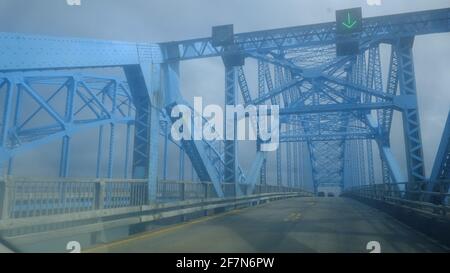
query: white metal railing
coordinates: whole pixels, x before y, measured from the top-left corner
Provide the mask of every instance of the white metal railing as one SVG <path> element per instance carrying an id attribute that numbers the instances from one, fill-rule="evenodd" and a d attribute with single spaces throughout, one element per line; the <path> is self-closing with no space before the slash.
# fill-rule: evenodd
<path id="1" fill-rule="evenodd" d="M 392 203 L 426 211 L 434 214 L 447 215 L 450 211 L 450 194 L 449 190 L 450 186 L 450 181 L 439 181 L 435 183 L 436 186 L 434 191 L 426 191 L 427 182 L 401 183 L 367 185 L 349 188 L 345 191 L 344 195 L 351 196 L 360 197 L 368 199 L 378 200 Z"/>
<path id="2" fill-rule="evenodd" d="M 49 179 L 10 177 L 1 177 L 0 182 L 0 219 L 12 219 L 65 214 L 104 209 L 109 209 L 140 206 L 149 204 L 147 192 L 148 186 L 146 180 L 92 179 L 55 178 Z M 213 183 L 204 183 L 184 181 L 159 181 L 157 187 L 157 203 L 164 203 L 178 201 L 217 198 L 214 188 Z M 287 187 L 267 185 L 256 185 L 254 194 L 285 192 L 298 192 L 301 190 Z M 227 198 L 235 195 L 235 183 L 223 183 L 222 188 Z M 246 192 L 247 184 L 240 185 L 242 192 Z"/>

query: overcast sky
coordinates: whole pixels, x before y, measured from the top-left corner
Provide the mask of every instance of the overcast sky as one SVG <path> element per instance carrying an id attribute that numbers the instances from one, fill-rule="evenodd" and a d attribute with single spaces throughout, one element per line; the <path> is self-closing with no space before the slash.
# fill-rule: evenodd
<path id="1" fill-rule="evenodd" d="M 333 21 L 336 9 L 362 6 L 365 17 L 450 7 L 450 0 L 384 0 L 381 6 L 368 6 L 364 0 L 316 0 L 312 1 L 298 0 L 83 0 L 80 7 L 68 6 L 65 0 L 0 0 L 0 32 L 18 32 L 56 36 L 87 37 L 91 38 L 143 42 L 161 42 L 210 36 L 212 25 L 234 24 L 236 32 L 243 32 Z M 450 107 L 450 34 L 442 34 L 417 37 L 414 49 L 418 92 L 427 172 L 428 176 L 433 161 L 446 117 Z M 188 98 L 198 95 L 203 95 L 207 103 L 223 103 L 223 69 L 219 59 L 183 63 L 182 68 L 182 93 Z M 47 161 L 23 163 L 24 173 L 30 174 L 44 170 L 43 175 L 51 175 L 54 170 L 49 165 L 55 166 L 58 156 L 57 152 L 50 154 L 46 152 Z M 75 155 L 75 162 L 80 161 L 74 168 L 74 175 L 87 168 L 80 159 L 90 156 L 95 157 L 93 146 L 88 145 L 86 139 L 81 139 L 78 148 L 85 152 L 85 156 Z M 392 145 L 399 160 L 403 162 L 401 130 L 394 129 Z M 252 160 L 252 154 L 248 153 L 240 159 L 243 166 L 248 166 Z M 41 155 L 43 151 L 27 154 L 28 159 Z M 393 128 L 399 128 L 399 122 L 397 118 Z M 175 157 L 175 150 L 171 149 L 171 156 Z M 272 170 L 270 176 L 274 178 Z"/>

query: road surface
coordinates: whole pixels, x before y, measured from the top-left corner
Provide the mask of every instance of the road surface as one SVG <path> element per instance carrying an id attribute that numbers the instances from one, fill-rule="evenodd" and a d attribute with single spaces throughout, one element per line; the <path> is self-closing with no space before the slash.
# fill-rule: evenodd
<path id="1" fill-rule="evenodd" d="M 369 241 L 376 241 L 380 243 L 382 252 L 446 252 L 447 250 L 424 235 L 400 223 L 386 214 L 356 201 L 349 199 L 337 198 L 298 198 L 279 201 L 215 216 L 203 218 L 189 222 L 137 235 L 124 240 L 93 248 L 89 252 L 136 252 L 165 253 L 179 252 L 184 253 L 200 252 L 215 253 L 231 252 L 235 253 L 258 252 L 287 252 L 328 253 L 343 252 L 348 253 L 369 252 L 366 248 Z"/>

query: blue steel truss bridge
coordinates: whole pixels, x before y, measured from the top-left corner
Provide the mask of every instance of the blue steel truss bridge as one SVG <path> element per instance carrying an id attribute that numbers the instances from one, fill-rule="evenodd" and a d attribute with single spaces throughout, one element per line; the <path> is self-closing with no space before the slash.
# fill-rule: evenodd
<path id="1" fill-rule="evenodd" d="M 356 38 L 357 54 L 336 55 L 337 30 L 335 22 L 235 34 L 231 25 L 214 27 L 212 37 L 161 43 L 137 43 L 5 33 L 0 34 L 0 235 L 5 246 L 17 251 L 66 251 L 66 242 L 79 242 L 83 249 L 94 251 L 147 251 L 152 252 L 219 251 L 366 252 L 366 242 L 379 240 L 386 251 L 447 251 L 444 245 L 450 245 L 449 193 L 450 167 L 450 114 L 446 124 L 431 173 L 425 174 L 423 150 L 414 66 L 413 47 L 416 36 L 450 32 L 450 8 L 362 19 L 362 27 Z M 180 63 L 190 60 L 222 57 L 225 88 L 211 87 L 214 93 L 224 97 L 225 105 L 278 105 L 280 109 L 280 147 L 273 157 L 260 149 L 261 142 L 257 141 L 251 166 L 245 169 L 239 162 L 237 141 L 174 140 L 169 132 L 174 120 L 170 113 L 177 104 L 191 105 L 181 94 Z M 17 159 L 50 144 L 58 145 L 57 175 L 49 178 L 14 176 Z M 401 115 L 406 170 L 402 170 L 391 148 L 392 123 L 395 112 Z M 84 135 L 95 153 L 93 177 L 88 177 L 73 169 L 76 161 L 93 160 L 84 157 L 85 150 L 75 148 L 76 138 Z M 321 189 L 327 187 L 339 188 L 345 198 L 324 198 Z M 276 180 L 268 179 L 269 164 L 276 165 Z M 382 63 L 381 47 L 389 50 L 388 63 Z M 398 218 L 415 229 L 410 229 L 395 222 L 390 217 Z M 210 244 L 218 238 L 229 238 L 230 243 Z M 179 152 L 176 159 L 169 156 L 171 146 Z M 419 231 L 438 240 L 442 245 L 421 236 Z M 167 178 L 175 169 L 178 177 L 175 181 Z M 320 230 L 315 244 L 309 235 Z M 176 224 L 175 230 L 165 232 L 166 225 Z M 344 235 L 347 243 L 337 243 Z M 191 178 L 185 177 L 190 167 Z M 198 118 L 194 112 L 190 120 Z M 206 125 L 210 121 L 199 118 Z"/>

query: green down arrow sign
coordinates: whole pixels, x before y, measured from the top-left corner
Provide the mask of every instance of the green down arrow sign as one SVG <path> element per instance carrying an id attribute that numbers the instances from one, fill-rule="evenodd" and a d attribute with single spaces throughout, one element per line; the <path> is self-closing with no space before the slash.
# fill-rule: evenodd
<path id="1" fill-rule="evenodd" d="M 345 35 L 360 32 L 363 30 L 362 27 L 362 9 L 360 8 L 352 8 L 354 9 L 350 9 L 340 10 L 336 11 L 337 33 L 339 35 Z"/>
<path id="2" fill-rule="evenodd" d="M 355 55 L 359 53 L 359 48 L 360 44 L 359 37 L 363 30 L 362 8 L 350 8 L 352 9 L 336 10 L 336 56 L 344 56 Z"/>
<path id="3" fill-rule="evenodd" d="M 346 21 L 342 23 L 346 28 L 351 29 L 357 24 L 357 20 L 353 19 L 352 18 L 350 11 L 349 13 L 348 11 L 347 15 L 347 19 Z"/>

